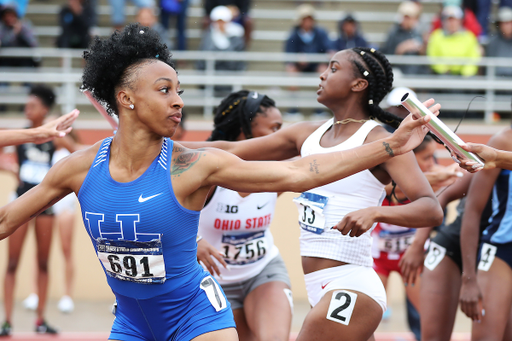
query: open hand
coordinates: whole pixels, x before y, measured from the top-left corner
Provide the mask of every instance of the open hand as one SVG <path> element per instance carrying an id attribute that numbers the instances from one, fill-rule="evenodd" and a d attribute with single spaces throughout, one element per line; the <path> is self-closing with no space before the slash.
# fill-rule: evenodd
<path id="1" fill-rule="evenodd" d="M 37 137 L 34 141 L 34 143 L 39 144 L 52 140 L 58 137 L 63 137 L 67 135 L 72 130 L 71 126 L 79 115 L 79 111 L 76 109 L 69 113 L 47 123 L 37 128 L 38 132 Z"/>
<path id="2" fill-rule="evenodd" d="M 228 265 L 223 258 L 221 253 L 204 239 L 200 239 L 202 240 L 198 241 L 197 256 L 198 262 L 202 263 L 212 275 L 216 275 L 221 276 L 220 271 L 214 259 L 215 259 L 224 266 L 224 268 L 228 269 Z"/>

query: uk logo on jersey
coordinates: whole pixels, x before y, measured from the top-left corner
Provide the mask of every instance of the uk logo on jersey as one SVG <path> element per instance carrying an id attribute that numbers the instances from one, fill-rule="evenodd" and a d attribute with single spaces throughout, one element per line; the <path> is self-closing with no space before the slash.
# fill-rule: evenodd
<path id="1" fill-rule="evenodd" d="M 91 237 L 97 240 L 100 238 L 115 240 L 150 241 L 156 239 L 161 239 L 161 235 L 157 233 L 143 233 L 137 232 L 137 223 L 140 223 L 140 214 L 115 214 L 115 220 L 118 225 L 114 227 L 105 225 L 105 214 L 101 213 L 85 212 L 85 219 L 87 223 L 87 228 Z"/>

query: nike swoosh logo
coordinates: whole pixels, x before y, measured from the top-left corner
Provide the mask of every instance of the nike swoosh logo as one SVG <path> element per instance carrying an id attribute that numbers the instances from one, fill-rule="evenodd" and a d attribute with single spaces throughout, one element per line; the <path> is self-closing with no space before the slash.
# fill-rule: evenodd
<path id="1" fill-rule="evenodd" d="M 322 289 L 322 290 L 331 282 L 327 282 L 325 285 L 321 285 Z"/>
<path id="2" fill-rule="evenodd" d="M 261 206 L 257 206 L 258 211 L 260 209 L 261 209 L 266 206 L 269 202 L 266 203 Z"/>
<path id="3" fill-rule="evenodd" d="M 258 94 L 259 93 L 255 92 L 252 97 L 253 99 L 257 99 L 258 98 Z"/>
<path id="4" fill-rule="evenodd" d="M 142 203 L 158 196 L 164 193 L 160 193 L 158 194 L 144 198 L 143 199 L 142 193 L 138 199 L 139 202 Z"/>

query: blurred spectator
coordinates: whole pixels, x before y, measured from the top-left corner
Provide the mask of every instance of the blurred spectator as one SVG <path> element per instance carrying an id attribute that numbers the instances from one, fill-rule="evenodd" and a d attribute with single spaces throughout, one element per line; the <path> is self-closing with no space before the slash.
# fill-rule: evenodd
<path id="1" fill-rule="evenodd" d="M 112 24 L 116 30 L 122 30 L 125 24 L 126 19 L 125 14 L 126 0 L 109 0 L 111 7 L 111 18 Z M 141 8 L 154 8 L 155 4 L 154 0 L 130 0 L 136 7 Z"/>
<path id="2" fill-rule="evenodd" d="M 496 35 L 492 37 L 487 47 L 487 55 L 490 57 L 503 57 L 508 58 L 512 57 L 512 8 L 508 7 L 500 7 L 498 14 L 498 31 Z M 496 71 L 496 75 L 504 77 L 512 77 L 512 67 L 497 67 Z"/>
<path id="3" fill-rule="evenodd" d="M 203 34 L 200 44 L 199 50 L 204 51 L 242 51 L 245 49 L 244 34 L 244 30 L 241 25 L 232 21 L 232 13 L 230 9 L 225 6 L 217 6 L 212 10 L 210 15 L 211 23 L 209 28 Z M 238 71 L 245 69 L 245 64 L 243 61 L 229 60 L 216 60 L 215 65 L 215 70 L 232 71 Z M 215 96 L 222 96 L 232 91 L 231 86 L 214 86 Z M 206 68 L 205 61 L 201 60 L 196 63 L 198 69 L 203 70 Z"/>
<path id="4" fill-rule="evenodd" d="M 488 0 L 464 0 L 464 7 L 470 8 L 474 12 L 479 23 L 482 29 L 482 33 L 479 39 L 481 43 L 485 43 L 488 41 L 489 33 L 489 20 L 491 16 L 491 11 L 492 3 L 499 3 L 499 7 L 507 7 L 512 8 L 512 0 L 494 0 L 496 1 Z"/>
<path id="5" fill-rule="evenodd" d="M 169 49 L 172 49 L 173 45 L 169 38 L 168 30 L 165 29 L 158 21 L 153 9 L 151 8 L 140 8 L 137 13 L 136 21 L 142 25 L 150 28 L 156 31 L 159 35 L 162 43 L 166 44 Z"/>
<path id="6" fill-rule="evenodd" d="M 310 4 L 301 4 L 297 9 L 296 25 L 292 30 L 285 44 L 285 52 L 290 53 L 329 53 L 334 52 L 334 44 L 329 38 L 327 32 L 322 28 L 316 25 L 315 16 L 315 10 Z M 290 62 L 286 64 L 286 72 L 294 74 L 301 72 L 314 72 L 319 74 L 325 70 L 327 64 L 314 62 L 300 61 L 298 62 Z M 290 108 L 282 117 L 287 121 L 298 121 L 303 120 L 304 116 L 300 114 L 297 108 Z M 317 119 L 322 119 L 330 115 L 317 108 L 315 114 Z M 294 86 L 289 91 L 297 90 Z M 297 96 L 292 91 L 291 96 Z"/>
<path id="7" fill-rule="evenodd" d="M 57 47 L 62 48 L 77 48 L 84 49 L 88 48 L 91 38 L 91 30 L 95 16 L 94 12 L 95 10 L 88 0 L 68 0 L 66 5 L 63 6 L 60 12 L 59 20 L 61 32 L 57 40 Z"/>
<path id="8" fill-rule="evenodd" d="M 334 50 L 338 50 L 336 51 L 358 47 L 368 47 L 368 44 L 366 40 L 362 35 L 359 30 L 359 25 L 355 18 L 351 14 L 347 14 L 338 24 L 339 35 L 338 39 L 334 43 Z"/>
<path id="9" fill-rule="evenodd" d="M 285 44 L 285 52 L 290 53 L 325 53 L 332 52 L 334 49 L 326 31 L 322 28 L 316 25 L 315 18 L 315 10 L 310 4 L 302 4 L 297 9 L 297 25 L 292 30 Z M 287 71 L 292 73 L 301 72 L 315 72 L 320 73 L 326 68 L 324 64 L 305 62 L 295 62 L 286 64 Z"/>
<path id="10" fill-rule="evenodd" d="M 20 19 L 17 12 L 17 8 L 15 4 L 8 4 L 0 9 L 0 47 L 38 47 L 38 42 L 31 26 L 30 22 Z M 34 57 L 23 58 L 22 57 L 0 58 L 0 66 L 38 66 L 39 60 Z"/>
<path id="11" fill-rule="evenodd" d="M 442 17 L 443 28 L 436 29 L 431 35 L 427 47 L 427 55 L 430 57 L 444 57 L 467 58 L 471 58 L 476 61 L 480 56 L 480 47 L 476 38 L 473 33 L 463 28 L 462 23 L 463 12 L 461 8 L 456 6 L 448 6 L 443 8 Z M 478 66 L 467 62 L 463 65 L 452 65 L 440 64 L 432 65 L 432 70 L 438 74 L 450 74 L 468 76 L 472 76 L 476 74 L 478 70 Z"/>
<path id="12" fill-rule="evenodd" d="M 232 9 L 232 16 L 232 21 L 238 23 L 244 27 L 244 38 L 245 46 L 247 47 L 250 45 L 253 28 L 253 21 L 249 14 L 251 4 L 251 0 L 204 0 L 204 4 L 205 16 L 203 22 L 203 28 L 206 29 L 208 28 L 211 22 L 210 15 L 213 9 L 218 6 L 225 6 Z M 237 10 L 233 10 L 235 8 Z"/>
<path id="13" fill-rule="evenodd" d="M 160 5 L 160 21 L 162 26 L 167 30 L 169 29 L 169 21 L 171 17 L 175 17 L 176 23 L 176 35 L 177 49 L 182 51 L 187 49 L 186 28 L 187 11 L 189 2 L 189 0 L 161 0 Z"/>
<path id="14" fill-rule="evenodd" d="M 25 16 L 27 7 L 29 2 L 29 0 L 0 0 L 0 7 L 10 4 L 14 4 L 16 7 L 17 13 L 19 18 L 23 18 Z"/>
<path id="15" fill-rule="evenodd" d="M 212 10 L 210 15 L 211 23 L 209 29 L 203 34 L 199 49 L 203 51 L 243 51 L 245 47 L 243 36 L 244 36 L 244 28 L 239 24 L 231 21 L 232 17 L 231 11 L 225 6 L 218 6 Z M 218 60 L 215 64 L 215 70 L 229 70 L 233 71 L 238 70 L 242 70 L 245 66 L 244 62 L 240 61 L 222 61 Z M 205 69 L 204 61 L 199 61 L 198 66 L 199 69 Z"/>
<path id="16" fill-rule="evenodd" d="M 455 6 L 463 9 L 463 15 L 462 26 L 466 29 L 470 31 L 478 38 L 482 33 L 482 27 L 478 21 L 474 13 L 469 7 L 463 6 L 463 0 L 443 0 L 443 9 L 446 7 L 450 7 Z M 442 28 L 442 14 L 437 16 L 432 23 L 431 32 L 439 28 Z"/>
<path id="17" fill-rule="evenodd" d="M 381 49 L 382 53 L 393 55 L 420 55 L 424 54 L 425 46 L 421 33 L 418 27 L 421 8 L 416 2 L 410 1 L 404 1 L 398 6 L 399 23 L 395 24 L 389 32 L 386 40 Z M 424 67 L 421 65 L 396 65 L 404 74 L 415 74 L 424 73 Z"/>

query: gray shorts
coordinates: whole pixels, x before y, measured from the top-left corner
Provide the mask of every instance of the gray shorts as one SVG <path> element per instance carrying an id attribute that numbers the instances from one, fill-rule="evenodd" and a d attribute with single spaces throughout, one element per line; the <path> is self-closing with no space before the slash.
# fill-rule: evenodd
<path id="1" fill-rule="evenodd" d="M 240 282 L 222 285 L 222 288 L 233 310 L 239 309 L 243 308 L 244 301 L 248 294 L 261 285 L 269 282 L 278 281 L 286 283 L 291 288 L 291 284 L 285 264 L 280 254 L 279 254 L 271 260 L 259 274 L 247 280 Z"/>

